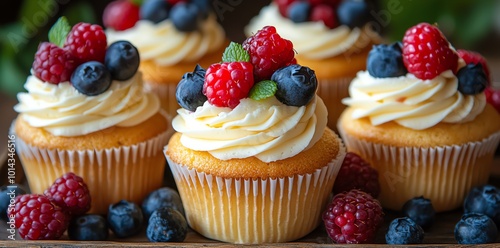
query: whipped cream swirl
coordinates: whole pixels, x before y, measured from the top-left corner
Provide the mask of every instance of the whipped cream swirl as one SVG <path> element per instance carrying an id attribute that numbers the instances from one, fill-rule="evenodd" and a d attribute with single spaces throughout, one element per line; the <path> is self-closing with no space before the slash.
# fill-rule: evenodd
<path id="1" fill-rule="evenodd" d="M 157 23 L 152 22 L 148 20 L 139 20 L 132 28 L 122 31 L 117 31 L 110 29 L 106 30 L 107 39 L 109 44 L 119 40 L 127 40 L 138 48 L 142 61 L 151 60 L 160 65 L 166 66 L 175 64 L 181 62 L 191 62 L 196 61 L 206 54 L 213 52 L 224 45 L 225 35 L 224 31 L 217 21 L 215 15 L 209 15 L 207 19 L 200 24 L 199 30 L 191 32 L 186 32 L 178 31 L 170 19 Z"/>
<path id="2" fill-rule="evenodd" d="M 35 76 L 29 76 L 24 86 L 28 92 L 22 92 L 17 95 L 19 102 L 14 108 L 28 124 L 34 127 L 43 128 L 55 136 L 76 136 L 83 135 L 104 129 L 115 125 L 125 127 L 136 125 L 146 120 L 158 112 L 160 108 L 159 100 L 155 95 L 143 92 L 142 74 L 138 71 L 131 79 L 124 81 L 113 81 L 109 89 L 100 95 L 92 96 L 87 96 L 79 92 L 68 82 L 54 84 L 43 82 Z"/>
<path id="3" fill-rule="evenodd" d="M 308 22 L 296 23 L 282 16 L 279 12 L 276 4 L 272 3 L 270 5 L 263 7 L 259 14 L 251 20 L 249 24 L 245 27 L 245 32 L 247 37 L 252 35 L 265 26 L 275 26 L 280 36 L 291 41 L 299 56 L 311 59 L 321 59 L 328 58 L 343 54 L 348 51 L 354 53 L 361 50 L 372 43 L 380 39 L 380 36 L 373 31 L 368 24 L 361 28 L 350 29 L 349 27 L 344 25 L 331 29 L 327 27 L 321 22 Z"/>
<path id="4" fill-rule="evenodd" d="M 352 118 L 359 118 L 368 117 L 373 125 L 379 125 L 387 122 L 394 121 L 402 126 L 416 130 L 422 130 L 433 126 L 441 122 L 448 123 L 461 123 L 471 121 L 484 110 L 486 102 L 485 94 L 465 95 L 457 90 L 458 80 L 450 69 L 430 80 L 420 80 L 410 73 L 404 76 L 389 78 L 374 78 L 366 71 L 360 71 L 349 87 L 350 98 L 343 99 L 343 103 L 353 108 Z"/>
<path id="5" fill-rule="evenodd" d="M 207 151 L 218 159 L 225 160 L 250 157 L 254 156 L 264 162 L 271 162 L 291 157 L 313 146 L 322 137 L 327 121 L 327 111 L 322 99 L 316 96 L 308 105 L 299 107 L 285 105 L 273 97 L 258 101 L 247 98 L 241 100 L 239 105 L 233 109 L 217 107 L 206 102 L 194 112 L 183 109 L 178 109 L 178 114 L 171 124 L 176 131 L 182 133 L 181 143 L 188 148 L 199 151 Z"/>

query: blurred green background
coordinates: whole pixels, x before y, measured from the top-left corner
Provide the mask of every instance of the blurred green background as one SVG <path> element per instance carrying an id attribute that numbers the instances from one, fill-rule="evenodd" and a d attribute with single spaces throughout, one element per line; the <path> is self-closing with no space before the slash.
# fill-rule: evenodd
<path id="1" fill-rule="evenodd" d="M 488 58 L 500 58 L 500 0 L 380 0 L 376 2 L 378 9 L 373 13 L 377 25 L 387 41 L 401 40 L 404 33 L 407 28 L 420 22 L 437 23 L 455 48 L 469 49 L 481 52 Z M 31 65 L 39 42 L 47 40 L 47 33 L 52 24 L 62 15 L 66 16 L 71 25 L 81 21 L 103 24 L 101 18 L 104 7 L 111 1 L 94 0 L 90 1 L 78 0 L 30 0 L 18 1 L 2 0 L 0 4 L 0 24 L 0 91 L 11 96 L 23 90 L 22 86 L 30 72 Z M 271 0 L 211 0 L 214 7 L 227 6 L 222 15 L 219 16 L 219 20 L 226 30 L 230 39 L 234 41 L 240 41 L 244 40 L 243 27 L 252 16 L 256 15 L 261 7 L 268 4 Z M 497 70 L 500 68 L 490 68 L 490 70 Z"/>

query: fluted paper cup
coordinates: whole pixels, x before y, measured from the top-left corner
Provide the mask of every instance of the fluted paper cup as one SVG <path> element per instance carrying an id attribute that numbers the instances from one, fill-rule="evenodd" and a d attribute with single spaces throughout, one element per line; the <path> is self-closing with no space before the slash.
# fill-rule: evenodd
<path id="1" fill-rule="evenodd" d="M 349 86 L 354 77 L 343 77 L 345 78 L 331 79 L 319 79 L 318 84 L 317 95 L 321 97 L 328 110 L 328 127 L 336 132 L 337 132 L 337 123 L 338 119 L 343 111 L 347 107 L 340 101 L 349 96 L 349 91 L 348 93 Z"/>

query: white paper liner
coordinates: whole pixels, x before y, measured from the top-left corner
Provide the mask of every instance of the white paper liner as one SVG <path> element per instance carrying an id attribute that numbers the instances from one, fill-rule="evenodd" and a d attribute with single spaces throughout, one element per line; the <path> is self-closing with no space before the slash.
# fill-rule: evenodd
<path id="1" fill-rule="evenodd" d="M 144 81 L 144 89 L 149 92 L 151 92 L 157 95 L 160 101 L 162 109 L 166 111 L 170 119 L 171 119 L 177 115 L 177 111 L 180 107 L 177 102 L 176 95 L 176 90 L 177 84 L 176 82 L 170 83 L 160 83 Z"/>
<path id="2" fill-rule="evenodd" d="M 325 104 L 328 110 L 328 127 L 337 132 L 337 121 L 343 111 L 347 107 L 340 101 L 349 96 L 349 91 L 348 93 L 349 86 L 354 77 L 343 77 L 345 78 L 329 79 L 320 79 L 318 83 L 318 87 L 317 94 L 321 97 Z"/>
<path id="3" fill-rule="evenodd" d="M 187 220 L 191 228 L 206 237 L 222 241 L 241 244 L 253 244 L 290 241 L 303 237 L 317 227 L 321 220 L 321 215 L 333 187 L 334 182 L 345 156 L 345 148 L 339 138 L 340 145 L 339 156 L 323 167 L 313 173 L 280 178 L 254 179 L 230 178 L 219 177 L 201 172 L 184 165 L 173 162 L 168 155 L 165 155 L 175 180 L 185 208 Z"/>
<path id="4" fill-rule="evenodd" d="M 444 146 L 428 148 L 416 147 L 398 147 L 374 143 L 358 139 L 347 134 L 339 127 L 339 131 L 344 141 L 348 151 L 357 153 L 378 169 L 381 192 L 379 199 L 385 209 L 400 210 L 405 202 L 414 197 L 423 196 L 431 200 L 436 211 L 441 212 L 455 209 L 461 206 L 466 195 L 472 187 L 488 183 L 495 150 L 500 141 L 500 131 L 478 142 L 470 142 L 462 145 Z"/>

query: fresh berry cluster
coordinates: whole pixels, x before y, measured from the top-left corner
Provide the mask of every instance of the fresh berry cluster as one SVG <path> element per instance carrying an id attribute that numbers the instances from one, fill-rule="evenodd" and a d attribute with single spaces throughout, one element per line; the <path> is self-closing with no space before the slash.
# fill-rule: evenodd
<path id="1" fill-rule="evenodd" d="M 186 73 L 178 85 L 176 91 L 176 99 L 180 106 L 193 112 L 206 101 L 215 106 L 234 108 L 239 104 L 241 99 L 250 97 L 255 100 L 259 100 L 274 96 L 283 103 L 290 106 L 303 106 L 309 103 L 314 96 L 317 88 L 317 81 L 314 71 L 306 67 L 297 65 L 294 56 L 293 46 L 289 40 L 281 38 L 274 27 L 268 26 L 260 30 L 253 36 L 246 39 L 242 45 L 232 42 L 224 52 L 221 63 L 212 64 L 206 71 L 198 65 L 192 73 Z"/>
<path id="2" fill-rule="evenodd" d="M 403 76 L 409 73 L 420 79 L 425 80 L 432 79 L 444 72 L 449 70 L 457 76 L 458 82 L 458 89 L 462 94 L 471 95 L 482 93 L 489 84 L 489 70 L 485 60 L 480 54 L 464 50 L 455 51 L 441 31 L 434 25 L 426 23 L 420 23 L 408 29 L 403 38 L 402 43 L 398 42 L 388 45 L 376 45 L 370 52 L 367 59 L 367 71 L 374 77 L 378 78 Z M 459 59 L 465 60 L 466 66 L 459 68 Z"/>
<path id="3" fill-rule="evenodd" d="M 45 82 L 56 84 L 69 81 L 80 93 L 91 96 L 101 94 L 111 86 L 112 80 L 124 81 L 132 77 L 138 69 L 140 60 L 138 51 L 132 44 L 126 41 L 118 41 L 112 44 L 108 48 L 107 43 L 106 36 L 101 26 L 95 24 L 83 23 L 79 23 L 71 28 L 65 18 L 61 17 L 52 28 L 49 32 L 49 42 L 45 42 L 41 43 L 35 55 L 33 66 L 34 75 Z"/>
<path id="4" fill-rule="evenodd" d="M 371 195 L 372 197 L 377 198 L 380 193 L 380 187 L 378 171 L 357 154 L 352 152 L 348 152 L 345 157 L 334 184 L 333 193 L 336 194 L 348 191 L 352 189 L 357 189 L 365 192 Z"/>
<path id="5" fill-rule="evenodd" d="M 373 8 L 372 4 L 367 0 L 275 0 L 275 2 L 281 15 L 296 23 L 309 22 L 307 21 L 318 22 L 322 22 L 327 27 L 331 29 L 335 28 L 341 25 L 345 25 L 351 28 L 360 27 L 369 22 L 371 17 L 370 12 Z"/>
<path id="6" fill-rule="evenodd" d="M 210 9 L 210 1 L 206 0 L 145 0 L 139 5 L 134 0 L 115 0 L 107 5 L 103 13 L 103 23 L 105 27 L 114 29 L 120 31 L 133 27 L 138 20 L 147 20 L 158 23 L 167 19 L 171 20 L 176 29 L 183 32 L 190 32 L 198 29 L 201 21 L 208 17 Z"/>

